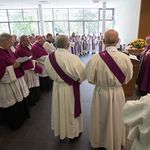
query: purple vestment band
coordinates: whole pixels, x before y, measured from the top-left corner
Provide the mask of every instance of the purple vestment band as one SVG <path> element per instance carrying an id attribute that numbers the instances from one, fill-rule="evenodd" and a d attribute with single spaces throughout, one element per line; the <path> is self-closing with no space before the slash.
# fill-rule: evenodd
<path id="1" fill-rule="evenodd" d="M 57 63 L 56 61 L 55 54 L 54 52 L 50 54 L 49 57 L 51 64 L 52 65 L 54 69 L 61 78 L 68 84 L 73 86 L 73 90 L 74 94 L 75 104 L 74 103 L 75 109 L 74 116 L 77 117 L 80 115 L 81 111 L 80 96 L 80 84 L 79 82 L 74 80 L 65 73 L 60 67 Z"/>
<path id="2" fill-rule="evenodd" d="M 122 84 L 123 84 L 125 80 L 125 76 L 121 69 L 119 67 L 113 59 L 106 50 L 99 53 L 100 56 L 104 61 L 107 65 L 108 67 L 111 71 L 116 77 L 120 82 Z"/>
<path id="3" fill-rule="evenodd" d="M 34 72 L 37 73 L 42 74 L 43 69 L 40 65 L 39 66 L 36 62 Z"/>
<path id="4" fill-rule="evenodd" d="M 0 48 L 0 61 L 1 59 L 0 66 L 0 79 L 3 77 L 6 71 L 6 67 L 11 66 L 15 63 L 16 56 L 15 55 L 11 50 L 8 50 Z M 19 78 L 23 76 L 24 74 L 24 72 L 22 68 L 20 67 L 18 68 L 16 68 L 14 69 L 16 77 Z"/>

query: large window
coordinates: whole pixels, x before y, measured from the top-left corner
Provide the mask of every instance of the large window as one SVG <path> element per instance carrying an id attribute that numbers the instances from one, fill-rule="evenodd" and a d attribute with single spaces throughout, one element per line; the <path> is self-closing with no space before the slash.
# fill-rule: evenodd
<path id="1" fill-rule="evenodd" d="M 67 34 L 68 36 L 68 22 L 66 21 L 62 22 L 54 22 L 54 34 L 58 33 L 61 34 Z"/>
<path id="2" fill-rule="evenodd" d="M 85 34 L 97 34 L 98 32 L 98 22 L 85 22 Z"/>
<path id="3" fill-rule="evenodd" d="M 18 35 L 26 34 L 27 35 L 31 35 L 31 33 L 35 33 L 33 34 L 38 35 L 38 24 L 37 23 L 29 22 L 21 22 L 23 23 L 19 22 L 17 23 L 10 23 L 11 31 L 11 33 Z"/>
<path id="4" fill-rule="evenodd" d="M 84 9 L 84 20 L 98 20 L 98 9 Z"/>
<path id="5" fill-rule="evenodd" d="M 45 8 L 43 10 L 44 30 L 44 34 L 50 33 L 55 34 L 57 33 L 62 34 L 67 34 L 71 35 L 73 31 L 77 34 L 93 34 L 93 33 L 97 35 L 101 32 L 102 32 L 102 24 L 103 14 L 102 8 L 54 8 Z M 3 31 L 19 35 L 24 34 L 29 34 L 33 33 L 37 34 L 41 33 L 39 31 L 40 26 L 39 21 L 40 23 L 38 9 L 8 9 L 2 10 L 1 8 L 0 13 L 0 32 L 4 32 Z M 114 27 L 114 9 L 112 8 L 106 8 L 106 30 Z"/>
<path id="6" fill-rule="evenodd" d="M 9 33 L 8 21 L 7 12 L 6 10 L 0 10 L 0 33 L 6 32 Z"/>
<path id="7" fill-rule="evenodd" d="M 52 21 L 53 20 L 53 16 L 52 9 L 44 9 L 43 12 L 43 19 L 46 21 Z"/>
<path id="8" fill-rule="evenodd" d="M 68 10 L 66 9 L 53 9 L 54 13 L 54 20 L 68 20 Z"/>
<path id="9" fill-rule="evenodd" d="M 13 9 L 7 10 L 7 9 L 5 10 L 0 10 L 0 33 L 5 32 L 12 34 L 15 34 L 19 36 L 23 34 L 27 34 L 28 35 L 32 33 L 39 34 L 39 25 L 38 10 L 36 9 Z"/>
<path id="10" fill-rule="evenodd" d="M 102 32 L 102 21 L 99 21 L 99 33 Z"/>
<path id="11" fill-rule="evenodd" d="M 9 20 L 12 21 L 23 21 L 23 19 L 22 10 L 8 10 L 9 16 Z"/>
<path id="12" fill-rule="evenodd" d="M 34 10 L 23 10 L 23 20 L 26 21 L 38 21 L 39 19 L 38 20 L 38 15 L 37 10 L 33 9 Z"/>
<path id="13" fill-rule="evenodd" d="M 45 36 L 47 33 L 53 33 L 53 31 L 52 22 L 45 22 L 45 34 L 44 32 Z"/>
<path id="14" fill-rule="evenodd" d="M 106 11 L 106 30 L 114 28 L 114 9 L 112 8 L 107 8 Z M 103 13 L 102 9 L 100 9 L 100 16 L 101 26 L 102 28 L 102 23 Z"/>
<path id="15" fill-rule="evenodd" d="M 0 10 L 0 22 L 7 22 L 8 20 L 7 14 L 6 10 Z"/>
<path id="16" fill-rule="evenodd" d="M 106 12 L 106 20 L 113 20 L 114 14 L 114 13 L 113 9 L 107 9 Z"/>
<path id="17" fill-rule="evenodd" d="M 71 35 L 74 31 L 75 34 L 83 34 L 83 22 L 70 22 L 70 33 Z"/>
<path id="18" fill-rule="evenodd" d="M 106 24 L 106 30 L 111 29 L 113 29 L 114 25 L 114 22 L 112 21 L 107 21 Z"/>
<path id="19" fill-rule="evenodd" d="M 114 9 L 112 8 L 107 8 L 106 11 L 106 21 L 109 20 L 113 20 L 114 16 Z M 100 10 L 100 20 L 104 19 L 103 18 L 103 12 L 101 8 Z"/>
<path id="20" fill-rule="evenodd" d="M 8 23 L 0 23 L 0 34 L 4 32 L 7 33 L 9 33 Z"/>
<path id="21" fill-rule="evenodd" d="M 69 9 L 69 20 L 83 20 L 83 9 Z"/>

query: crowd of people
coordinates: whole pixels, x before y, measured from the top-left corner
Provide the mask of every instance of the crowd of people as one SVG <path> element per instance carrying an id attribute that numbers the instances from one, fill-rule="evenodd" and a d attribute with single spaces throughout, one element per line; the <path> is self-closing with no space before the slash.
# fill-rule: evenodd
<path id="1" fill-rule="evenodd" d="M 1 57 L 0 66 L 0 118 L 1 122 L 7 122 L 11 129 L 16 129 L 20 127 L 26 119 L 30 117 L 29 106 L 34 106 L 40 97 L 40 92 L 47 91 L 51 90 L 53 82 L 49 77 L 45 69 L 44 62 L 47 55 L 48 57 L 48 52 L 44 49 L 43 45 L 45 40 L 42 36 L 38 36 L 32 45 L 27 35 L 22 35 L 19 40 L 19 42 L 15 41 L 16 37 L 6 33 L 2 33 L 0 36 L 0 59 Z"/>
<path id="2" fill-rule="evenodd" d="M 16 35 L 11 35 L 6 33 L 0 34 L 0 106 L 0 120 L 8 123 L 11 129 L 16 129 L 20 127 L 26 119 L 30 117 L 29 106 L 34 106 L 40 97 L 40 92 L 48 91 L 52 90 L 51 127 L 54 132 L 54 135 L 59 137 L 62 140 L 66 138 L 70 139 L 79 138 L 83 131 L 83 124 L 82 101 L 80 95 L 80 84 L 87 79 L 89 83 L 95 85 L 90 111 L 89 130 L 89 139 L 91 147 L 96 148 L 100 148 L 106 150 L 121 150 L 121 147 L 125 145 L 125 122 L 133 132 L 129 134 L 134 134 L 131 139 L 135 140 L 133 147 L 133 150 L 141 150 L 140 147 L 144 144 L 146 148 L 142 150 L 148 150 L 149 145 L 146 138 L 148 139 L 150 123 L 146 120 L 141 122 L 141 118 L 148 118 L 148 105 L 149 93 L 138 101 L 133 101 L 125 103 L 125 97 L 122 85 L 127 83 L 132 79 L 133 73 L 133 67 L 129 56 L 117 50 L 117 45 L 119 41 L 119 36 L 117 31 L 111 29 L 105 32 L 104 37 L 100 34 L 98 38 L 94 36 L 80 36 L 73 34 L 69 37 L 65 35 L 57 35 L 54 41 L 52 34 L 48 33 L 46 37 L 42 36 L 35 36 L 34 34 L 30 36 L 22 35 L 17 43 Z M 87 64 L 83 64 L 78 56 L 90 52 L 95 53 L 96 48 L 98 52 L 89 60 Z M 146 47 L 146 51 L 142 59 L 142 64 L 149 53 Z M 139 141 L 146 139 L 146 141 L 142 143 Z M 147 107 L 147 111 L 143 108 Z M 142 115 L 146 113 L 146 117 Z M 105 44 L 105 49 L 102 48 Z M 145 136 L 143 138 L 143 131 Z M 141 130 L 141 125 L 143 125 Z"/>
<path id="3" fill-rule="evenodd" d="M 89 34 L 87 35 L 83 34 L 82 36 L 78 35 L 75 35 L 74 31 L 71 36 L 69 38 L 70 46 L 69 48 L 72 54 L 78 55 L 78 56 L 87 54 L 92 53 L 90 54 L 95 54 L 97 52 L 102 51 L 102 50 L 104 47 L 103 40 L 103 36 L 101 32 L 99 36 L 93 35 L 95 34 L 91 35 Z"/>

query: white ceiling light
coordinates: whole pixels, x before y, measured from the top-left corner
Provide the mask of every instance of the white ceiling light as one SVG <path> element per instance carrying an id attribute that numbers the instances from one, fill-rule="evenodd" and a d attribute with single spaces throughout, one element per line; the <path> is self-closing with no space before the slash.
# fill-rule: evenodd
<path id="1" fill-rule="evenodd" d="M 106 0 L 92 0 L 93 1 L 93 3 L 106 2 Z M 108 0 L 107 0 L 108 1 Z M 110 0 L 109 0 L 110 1 Z"/>
<path id="2" fill-rule="evenodd" d="M 95 3 L 98 3 L 102 0 L 92 0 L 94 4 Z"/>
<path id="3" fill-rule="evenodd" d="M 51 3 L 49 1 L 45 0 L 39 0 L 38 2 L 41 4 L 46 4 Z"/>

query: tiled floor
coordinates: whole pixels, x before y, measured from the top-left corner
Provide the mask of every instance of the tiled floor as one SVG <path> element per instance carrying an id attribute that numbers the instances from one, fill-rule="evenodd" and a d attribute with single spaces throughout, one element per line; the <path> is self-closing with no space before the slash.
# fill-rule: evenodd
<path id="1" fill-rule="evenodd" d="M 91 148 L 88 141 L 88 125 L 89 117 L 88 119 L 89 113 L 90 103 L 92 98 L 93 86 L 89 84 L 88 84 L 86 80 L 81 86 L 81 92 L 83 103 L 83 107 L 84 127 L 84 131 L 82 135 L 78 140 L 74 142 L 64 141 L 59 141 L 59 139 L 55 137 L 54 136 L 52 131 L 50 127 L 51 101 L 51 92 L 49 92 L 42 94 L 42 97 L 35 106 L 32 107 L 30 111 L 31 117 L 31 118 L 27 120 L 21 128 L 15 131 L 8 130 L 10 129 L 5 126 L 1 125 L 0 126 L 0 150 L 91 150 Z M 131 144 L 128 140 L 125 147 L 123 150 L 130 150 Z M 90 57 L 90 56 L 91 55 L 80 58 L 82 59 L 85 64 L 87 61 Z"/>

